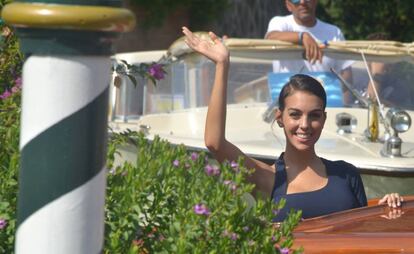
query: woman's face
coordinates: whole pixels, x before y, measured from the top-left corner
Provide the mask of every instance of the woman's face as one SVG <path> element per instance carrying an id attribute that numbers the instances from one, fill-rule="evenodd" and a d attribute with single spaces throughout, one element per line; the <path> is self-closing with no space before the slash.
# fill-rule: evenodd
<path id="1" fill-rule="evenodd" d="M 283 112 L 277 111 L 276 118 L 280 126 L 283 126 L 287 142 L 287 144 L 292 146 L 300 151 L 305 151 L 313 148 L 320 136 L 326 119 L 326 114 L 323 107 L 323 101 L 318 97 L 310 93 L 302 91 L 294 91 L 291 95 L 285 98 L 285 107 Z"/>

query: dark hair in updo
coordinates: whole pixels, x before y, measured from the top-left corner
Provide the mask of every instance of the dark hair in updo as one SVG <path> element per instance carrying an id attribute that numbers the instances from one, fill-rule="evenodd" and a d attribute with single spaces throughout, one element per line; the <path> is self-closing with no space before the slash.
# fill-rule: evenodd
<path id="1" fill-rule="evenodd" d="M 311 94 L 316 96 L 322 100 L 323 104 L 323 110 L 325 110 L 326 104 L 326 93 L 321 83 L 314 78 L 308 75 L 302 74 L 297 74 L 292 76 L 291 76 L 289 81 L 284 85 L 280 92 L 278 101 L 279 109 L 283 111 L 285 107 L 285 99 L 296 91 L 300 91 L 307 92 Z"/>

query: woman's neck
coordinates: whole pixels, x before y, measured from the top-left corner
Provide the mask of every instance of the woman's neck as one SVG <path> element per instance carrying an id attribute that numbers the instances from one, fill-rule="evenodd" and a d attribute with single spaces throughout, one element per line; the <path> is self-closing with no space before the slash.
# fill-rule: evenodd
<path id="1" fill-rule="evenodd" d="M 320 159 L 316 154 L 314 149 L 312 149 L 304 151 L 300 151 L 294 148 L 295 147 L 291 147 L 287 146 L 285 150 L 284 157 L 285 164 L 298 169 L 305 169 L 303 168 L 311 167 L 320 161 Z"/>

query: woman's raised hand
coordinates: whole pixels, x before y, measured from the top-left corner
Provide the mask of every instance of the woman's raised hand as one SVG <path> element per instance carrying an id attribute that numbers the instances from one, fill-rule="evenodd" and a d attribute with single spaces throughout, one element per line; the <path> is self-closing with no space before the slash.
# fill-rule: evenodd
<path id="1" fill-rule="evenodd" d="M 211 41 L 206 40 L 201 38 L 194 34 L 186 27 L 182 27 L 182 31 L 186 37 L 185 41 L 187 45 L 195 51 L 205 56 L 214 62 L 219 63 L 228 62 L 229 56 L 229 52 L 219 37 L 214 34 L 213 32 L 209 32 L 209 34 Z"/>

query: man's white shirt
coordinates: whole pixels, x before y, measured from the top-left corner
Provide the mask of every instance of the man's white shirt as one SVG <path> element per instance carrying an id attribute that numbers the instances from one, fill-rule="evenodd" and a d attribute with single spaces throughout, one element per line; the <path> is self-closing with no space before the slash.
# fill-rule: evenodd
<path id="1" fill-rule="evenodd" d="M 267 33 L 274 31 L 285 32 L 308 32 L 317 42 L 322 43 L 325 41 L 341 41 L 345 39 L 341 31 L 338 27 L 319 20 L 318 18 L 314 27 L 310 27 L 302 26 L 296 23 L 292 14 L 287 16 L 276 16 L 271 19 L 268 26 Z M 313 64 L 306 60 L 278 60 L 273 62 L 273 72 L 294 72 L 298 73 L 307 72 L 313 72 L 330 71 L 331 67 L 339 72 L 352 64 L 352 61 L 345 61 L 337 60 L 324 56 L 323 56 L 321 64 L 319 61 Z"/>

